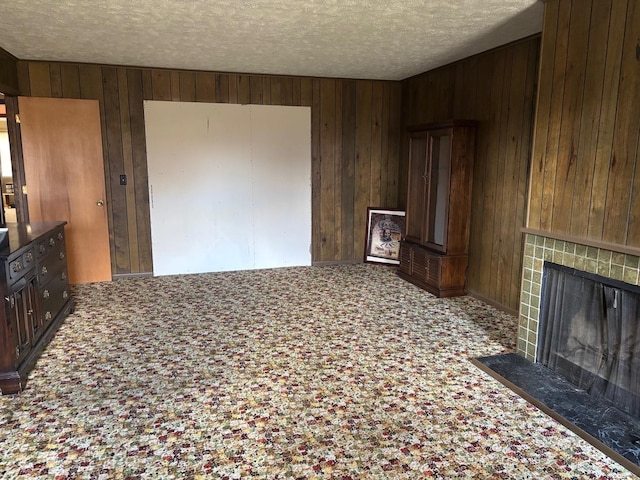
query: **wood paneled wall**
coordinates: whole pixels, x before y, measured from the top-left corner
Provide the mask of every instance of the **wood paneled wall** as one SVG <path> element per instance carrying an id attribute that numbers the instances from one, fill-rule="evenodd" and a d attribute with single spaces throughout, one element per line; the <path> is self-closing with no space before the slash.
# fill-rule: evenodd
<path id="1" fill-rule="evenodd" d="M 537 115 L 534 138 L 528 220 L 528 228 L 574 238 L 640 248 L 640 174 L 639 168 L 640 116 L 640 4 L 637 0 L 548 0 L 545 5 Z"/>
<path id="2" fill-rule="evenodd" d="M 98 99 L 101 106 L 106 181 L 113 270 L 115 274 L 144 273 L 152 270 L 148 185 L 143 100 L 152 100 L 311 106 L 312 119 L 312 258 L 315 263 L 349 261 L 361 261 L 363 257 L 367 206 L 397 207 L 398 203 L 398 168 L 400 145 L 400 82 L 249 75 L 43 62 L 21 62 L 17 63 L 21 95 Z M 128 186 L 119 186 L 119 175 L 128 175 Z"/>
<path id="3" fill-rule="evenodd" d="M 477 120 L 479 124 L 477 135 L 473 185 L 468 289 L 477 295 L 514 311 L 518 309 L 523 243 L 522 229 L 526 210 L 527 182 L 534 109 L 540 38 L 536 36 L 452 64 L 403 81 L 402 116 L 404 126 L 441 121 L 445 119 L 462 119 Z M 404 136 L 400 178 L 406 179 L 406 138 Z M 402 182 L 399 190 L 401 200 L 406 197 L 406 182 Z"/>
<path id="4" fill-rule="evenodd" d="M 12 55 L 0 48 L 0 93 L 17 95 L 18 89 L 17 59 Z"/>

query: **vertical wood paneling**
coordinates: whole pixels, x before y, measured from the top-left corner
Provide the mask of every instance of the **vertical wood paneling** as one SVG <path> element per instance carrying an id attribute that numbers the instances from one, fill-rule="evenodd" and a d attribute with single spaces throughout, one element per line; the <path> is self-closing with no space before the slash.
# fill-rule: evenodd
<path id="1" fill-rule="evenodd" d="M 382 124 L 383 90 L 381 82 L 372 82 L 372 89 L 371 112 L 371 135 L 370 148 L 371 170 L 370 179 L 371 177 L 369 204 L 371 206 L 382 205 L 381 200 L 382 166 Z"/>
<path id="2" fill-rule="evenodd" d="M 215 99 L 216 103 L 229 103 L 229 76 L 226 74 L 215 74 Z"/>
<path id="3" fill-rule="evenodd" d="M 191 102 L 196 101 L 196 77 L 194 72 L 179 72 L 179 94 L 178 101 Z"/>
<path id="4" fill-rule="evenodd" d="M 372 81 L 361 81 L 356 84 L 356 123 L 355 188 L 354 211 L 354 244 L 355 254 L 364 256 L 364 245 L 366 226 L 366 208 L 370 206 L 371 194 L 371 180 L 372 116 Z"/>
<path id="5" fill-rule="evenodd" d="M 210 73 L 202 72 L 197 72 L 195 81 L 196 83 L 196 101 L 213 103 L 215 99 L 215 78 L 214 74 Z"/>
<path id="6" fill-rule="evenodd" d="M 553 215 L 551 226 L 552 230 L 569 232 L 572 215 L 571 206 L 575 193 L 573 189 L 575 181 L 578 145 L 580 144 L 580 119 L 581 115 L 586 65 L 587 50 L 585 46 L 588 42 L 588 32 L 590 20 L 589 11 L 579 15 L 572 15 L 571 26 L 569 32 L 568 39 L 564 95 L 562 101 L 562 115 L 556 169 L 556 178 L 555 193 L 553 201 Z"/>
<path id="7" fill-rule="evenodd" d="M 129 179 L 134 180 L 133 154 L 131 124 L 131 118 L 129 100 L 129 93 L 127 71 L 123 68 L 117 68 L 118 91 L 120 112 L 123 167 L 119 174 L 124 174 Z M 135 192 L 135 183 L 128 181 L 126 186 L 119 185 L 119 190 L 124 192 L 126 207 L 126 215 L 128 238 L 128 250 L 129 254 L 128 265 L 131 273 L 139 273 L 139 254 Z"/>
<path id="8" fill-rule="evenodd" d="M 570 13 L 570 1 L 560 2 L 558 17 L 558 28 L 556 34 L 554 63 L 552 80 L 554 87 L 551 92 L 549 122 L 549 129 L 545 147 L 545 159 L 552 157 L 557 159 L 559 148 L 565 73 L 566 69 Z M 542 201 L 540 224 L 540 229 L 551 229 L 553 216 L 553 192 L 556 186 L 557 162 L 549 162 L 545 160 Z"/>
<path id="9" fill-rule="evenodd" d="M 588 54 L 585 70 L 585 82 L 583 93 L 580 128 L 574 191 L 578 193 L 572 196 L 572 213 L 570 231 L 571 236 L 586 238 L 588 234 L 588 217 L 583 213 L 589 211 L 590 196 L 584 192 L 591 192 L 593 186 L 598 130 L 602 105 L 604 74 L 603 66 L 606 60 L 607 44 L 611 6 L 610 1 L 592 2 L 591 9 L 590 34 L 588 40 Z"/>
<path id="10" fill-rule="evenodd" d="M 77 65 L 61 64 L 61 69 L 62 97 L 69 98 L 80 98 L 80 91 L 79 70 Z"/>
<path id="11" fill-rule="evenodd" d="M 549 120 L 551 105 L 552 82 L 544 78 L 539 84 L 537 96 L 537 103 L 532 154 L 532 162 L 531 166 L 528 208 L 528 226 L 532 228 L 540 228 L 541 221 L 542 203 L 544 181 L 546 144 L 549 130 Z M 557 30 L 558 12 L 559 6 L 558 2 L 547 2 L 545 6 L 545 12 L 543 26 L 543 33 L 540 50 L 540 72 L 545 72 L 546 76 L 552 75 L 555 55 L 555 34 Z"/>
<path id="12" fill-rule="evenodd" d="M 170 85 L 170 92 L 171 90 L 170 99 L 173 101 L 179 101 L 181 97 L 180 84 L 180 72 L 176 71 L 169 71 Z"/>
<path id="13" fill-rule="evenodd" d="M 331 228 L 332 223 L 331 219 L 335 212 L 335 199 L 333 194 L 335 163 L 335 151 L 333 147 L 335 140 L 335 80 L 324 79 L 320 82 L 320 150 L 319 154 L 320 172 L 320 193 L 319 197 L 320 203 L 320 227 L 321 231 L 320 260 L 330 259 L 335 257 L 335 228 Z"/>
<path id="14" fill-rule="evenodd" d="M 493 141 L 488 143 L 485 183 L 480 188 L 484 189 L 483 208 L 483 229 L 480 238 L 483 253 L 480 265 L 481 272 L 480 277 L 481 284 L 489 286 L 488 292 L 490 298 L 496 298 L 498 268 L 494 268 L 498 260 L 498 253 L 496 249 L 496 244 L 500 245 L 503 241 L 496 229 L 496 217 L 500 210 L 497 206 L 502 205 L 498 180 L 502 166 L 499 158 L 501 136 L 503 132 L 504 119 L 503 114 L 503 99 L 506 52 L 502 50 L 495 54 L 494 58 L 491 89 L 489 94 L 490 100 L 489 112 L 488 135 Z"/>
<path id="15" fill-rule="evenodd" d="M 172 99 L 171 76 L 171 72 L 164 70 L 152 70 L 151 74 L 152 96 L 151 100 L 165 101 L 169 101 Z"/>
<path id="16" fill-rule="evenodd" d="M 243 104 L 249 104 L 251 100 L 251 96 L 250 77 L 246 75 L 238 75 L 238 103 Z"/>
<path id="17" fill-rule="evenodd" d="M 364 248 L 366 210 L 368 206 L 398 207 L 398 173 L 401 112 L 401 83 L 393 82 L 226 74 L 222 73 L 26 62 L 23 68 L 21 91 L 33 90 L 41 95 L 50 95 L 55 82 L 62 97 L 96 98 L 100 101 L 108 201 L 113 273 L 118 274 L 150 272 L 152 268 L 152 259 L 149 214 L 149 199 L 143 100 L 197 101 L 310 106 L 312 119 L 311 143 L 312 155 L 312 258 L 314 262 L 361 261 Z M 119 174 L 127 174 L 128 186 L 119 185 Z"/>
<path id="18" fill-rule="evenodd" d="M 638 217 L 638 213 L 632 213 L 630 206 L 633 189 L 633 178 L 636 167 L 636 155 L 640 133 L 640 57 L 640 19 L 640 3 L 632 0 L 628 2 L 623 41 L 618 103 L 616 113 L 612 155 L 607 191 L 603 233 L 602 239 L 606 242 L 626 245 L 628 241 L 629 221 L 631 217 Z"/>
<path id="19" fill-rule="evenodd" d="M 126 201 L 126 192 L 119 186 L 119 176 L 124 170 L 123 145 L 118 78 L 116 68 L 110 67 L 102 67 L 104 91 L 104 104 L 107 147 L 106 168 L 106 179 L 108 216 L 113 233 L 111 245 L 112 251 L 112 261 L 115 266 L 114 274 L 129 273 L 130 268 L 129 241 Z"/>
<path id="20" fill-rule="evenodd" d="M 334 162 L 333 179 L 332 194 L 334 198 L 334 213 L 333 224 L 335 229 L 334 240 L 334 250 L 332 256 L 333 259 L 338 259 L 342 260 L 342 237 L 340 234 L 340 228 L 342 224 L 342 219 L 343 205 L 341 193 L 342 189 L 342 159 L 341 155 L 342 151 L 342 113 L 343 81 L 335 80 L 335 89 L 334 131 L 333 152 Z"/>
<path id="21" fill-rule="evenodd" d="M 50 72 L 48 63 L 29 63 L 29 69 L 30 91 L 32 96 L 52 97 Z"/>
<path id="22" fill-rule="evenodd" d="M 631 0 L 550 0 L 545 3 L 545 22 L 541 63 L 538 112 L 534 137 L 534 167 L 531 178 L 531 191 L 528 227 L 552 234 L 568 235 L 573 238 L 624 246 L 639 247 L 640 241 L 637 224 L 639 207 L 637 186 L 638 144 L 640 137 L 640 64 L 636 56 L 640 35 L 640 13 L 638 2 Z M 544 170 L 544 178 L 539 175 L 539 168 Z M 548 44 L 556 47 L 547 49 Z"/>
<path id="23" fill-rule="evenodd" d="M 18 70 L 20 69 L 19 64 L 22 62 L 18 62 L 17 58 L 0 47 L 0 91 L 6 94 L 15 95 L 19 93 L 20 78 L 23 74 Z"/>
<path id="24" fill-rule="evenodd" d="M 321 194 L 322 190 L 321 185 L 321 127 L 321 79 L 314 79 L 312 83 L 312 97 L 311 124 L 312 132 L 318 132 L 311 138 L 312 158 L 311 178 L 312 186 L 312 237 L 315 241 L 312 242 L 312 258 L 322 262 L 322 258 L 323 244 L 327 242 L 323 237 L 323 229 L 321 221 Z M 262 80 L 260 77 L 260 91 L 262 91 Z"/>
<path id="25" fill-rule="evenodd" d="M 341 168 L 342 172 L 341 195 L 343 206 L 343 217 L 341 226 L 342 246 L 342 259 L 355 258 L 357 254 L 354 251 L 355 182 L 356 160 L 356 80 L 346 80 L 343 85 L 342 110 L 342 156 Z"/>
<path id="26" fill-rule="evenodd" d="M 51 64 L 49 70 L 51 90 L 51 97 L 58 98 L 62 97 L 62 82 L 60 68 L 60 64 Z"/>
<path id="27" fill-rule="evenodd" d="M 139 265 L 131 264 L 131 272 L 152 272 L 151 234 L 147 164 L 146 151 L 146 139 L 144 113 L 144 80 L 146 71 L 141 71 L 137 69 L 127 69 L 127 79 L 129 99 L 129 113 L 130 121 L 133 176 L 128 177 L 128 202 L 132 201 L 136 205 L 135 219 L 137 238 L 138 257 Z M 128 219 L 130 224 L 132 219 Z"/>

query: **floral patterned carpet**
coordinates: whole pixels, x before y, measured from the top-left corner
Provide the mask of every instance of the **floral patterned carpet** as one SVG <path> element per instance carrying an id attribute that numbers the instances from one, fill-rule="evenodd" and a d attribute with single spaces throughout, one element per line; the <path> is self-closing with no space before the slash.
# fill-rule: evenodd
<path id="1" fill-rule="evenodd" d="M 342 266 L 312 267 L 131 279 L 75 287 L 76 310 L 61 327 L 32 372 L 25 392 L 0 398 L 0 478 L 104 479 L 121 478 L 169 479 L 190 478 L 339 479 L 490 478 L 511 479 L 612 479 L 636 477 L 473 365 L 468 358 L 514 351 L 516 320 L 470 297 L 439 299 L 399 279 L 392 268 L 370 264 Z"/>

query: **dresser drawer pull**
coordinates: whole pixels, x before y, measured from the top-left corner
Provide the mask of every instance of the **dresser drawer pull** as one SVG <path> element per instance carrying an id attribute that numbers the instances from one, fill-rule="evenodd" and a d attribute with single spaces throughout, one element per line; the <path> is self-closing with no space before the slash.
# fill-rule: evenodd
<path id="1" fill-rule="evenodd" d="M 42 274 L 42 275 L 46 275 L 48 272 L 48 270 L 46 266 L 43 266 L 41 270 Z"/>
<path id="2" fill-rule="evenodd" d="M 48 321 L 52 319 L 52 315 L 50 311 L 47 311 L 45 314 L 45 320 Z"/>
<path id="3" fill-rule="evenodd" d="M 64 252 L 60 252 L 59 255 L 59 259 L 62 260 L 65 258 L 65 254 Z"/>
<path id="4" fill-rule="evenodd" d="M 30 263 L 33 259 L 33 254 L 31 252 L 27 252 L 25 255 L 25 261 L 26 263 Z"/>
<path id="5" fill-rule="evenodd" d="M 63 299 L 67 299 L 68 297 L 68 292 L 65 290 L 62 295 Z"/>
<path id="6" fill-rule="evenodd" d="M 22 270 L 22 265 L 19 261 L 12 263 L 12 270 L 15 274 L 16 273 Z"/>
<path id="7" fill-rule="evenodd" d="M 43 292 L 43 297 L 44 299 L 48 299 L 50 297 L 50 293 L 49 290 L 45 289 Z"/>
<path id="8" fill-rule="evenodd" d="M 67 276 L 66 277 L 66 272 L 62 272 L 60 276 L 60 278 L 62 281 L 66 280 Z"/>
<path id="9" fill-rule="evenodd" d="M 55 239 L 51 238 L 49 240 L 49 244 L 51 247 L 55 246 Z"/>
<path id="10" fill-rule="evenodd" d="M 61 240 L 59 241 L 63 240 L 63 233 L 61 232 L 59 232 L 57 236 L 58 240 Z"/>
<path id="11" fill-rule="evenodd" d="M 46 248 L 44 244 L 40 244 L 38 249 L 40 254 L 44 254 L 46 252 Z"/>

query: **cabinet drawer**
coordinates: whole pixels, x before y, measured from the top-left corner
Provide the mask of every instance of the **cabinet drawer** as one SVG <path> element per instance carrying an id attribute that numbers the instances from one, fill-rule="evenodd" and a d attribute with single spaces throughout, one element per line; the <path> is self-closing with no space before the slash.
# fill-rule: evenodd
<path id="1" fill-rule="evenodd" d="M 34 255 L 33 250 L 34 249 L 30 248 L 20 255 L 14 258 L 7 263 L 8 277 L 11 280 L 15 280 L 19 278 L 25 274 L 34 264 Z"/>
<path id="2" fill-rule="evenodd" d="M 39 260 L 49 256 L 59 256 L 61 252 L 66 252 L 64 239 L 65 241 L 64 231 L 61 229 L 53 232 L 47 237 L 36 245 L 36 255 Z"/>
<path id="3" fill-rule="evenodd" d="M 417 248 L 413 250 L 412 275 L 421 280 L 435 287 L 438 287 L 440 283 L 441 257 L 431 254 L 425 250 Z"/>
<path id="4" fill-rule="evenodd" d="M 40 288 L 41 304 L 41 315 L 43 323 L 47 323 L 53 319 L 61 309 L 67 301 L 70 295 L 69 290 L 67 271 L 64 269 L 55 274 L 55 275 L 50 281 Z"/>
<path id="5" fill-rule="evenodd" d="M 55 247 L 48 256 L 38 262 L 38 270 L 37 272 L 40 283 L 43 284 L 47 282 L 51 278 L 57 274 L 58 270 L 66 265 L 66 254 L 64 248 L 64 243 Z"/>

